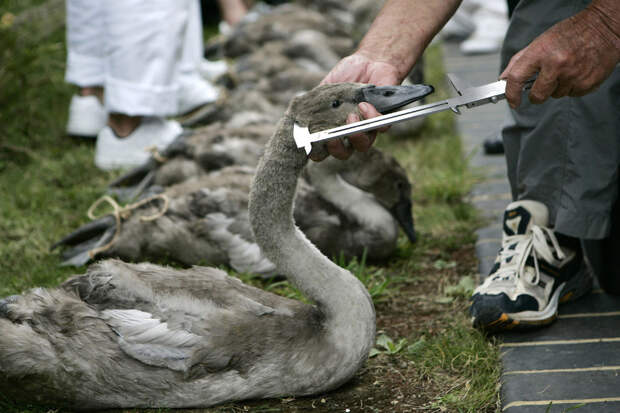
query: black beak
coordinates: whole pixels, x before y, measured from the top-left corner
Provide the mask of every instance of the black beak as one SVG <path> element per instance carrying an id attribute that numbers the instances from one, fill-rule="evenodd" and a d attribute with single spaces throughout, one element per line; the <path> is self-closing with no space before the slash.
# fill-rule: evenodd
<path id="1" fill-rule="evenodd" d="M 402 196 L 398 203 L 392 207 L 391 212 L 407 236 L 411 243 L 416 243 L 416 236 L 414 228 L 414 221 L 412 213 L 412 205 L 411 200 Z"/>
<path id="2" fill-rule="evenodd" d="M 410 103 L 417 101 L 434 92 L 434 88 L 432 86 L 421 84 L 415 85 L 393 86 L 383 86 L 379 87 L 372 85 L 367 86 L 362 88 L 363 99 L 374 106 L 379 112 L 384 114 Z"/>

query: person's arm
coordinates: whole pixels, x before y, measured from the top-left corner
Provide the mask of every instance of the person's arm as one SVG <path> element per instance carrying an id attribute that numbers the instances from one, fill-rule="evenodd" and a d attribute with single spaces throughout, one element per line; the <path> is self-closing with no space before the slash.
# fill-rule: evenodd
<path id="1" fill-rule="evenodd" d="M 432 39 L 458 7 L 462 0 L 388 0 L 376 18 L 355 52 L 341 60 L 324 79 L 322 83 L 352 82 L 369 83 L 379 86 L 400 84 L 407 75 Z M 353 148 L 347 148 L 340 139 L 330 140 L 327 144 L 328 152 L 339 159 L 347 159 L 354 150 L 365 151 L 373 144 L 377 131 L 364 134 L 348 136 Z M 364 118 L 374 117 L 380 115 L 372 105 L 363 102 L 358 109 Z M 351 114 L 348 119 L 349 123 L 361 120 L 356 114 Z"/>
<path id="2" fill-rule="evenodd" d="M 330 72 L 322 83 L 330 83 L 350 81 L 375 84 L 379 86 L 385 85 L 400 84 L 422 54 L 427 45 L 456 10 L 462 0 L 441 0 L 437 1 L 421 0 L 388 0 L 376 18 L 361 42 L 356 52 L 340 61 Z"/>
<path id="3" fill-rule="evenodd" d="M 620 60 L 620 0 L 594 0 L 584 10 L 573 16 L 556 24 L 542 34 L 529 45 L 514 56 L 500 77 L 507 80 L 506 95 L 509 104 L 514 108 L 519 107 L 521 100 L 521 93 L 524 83 L 536 74 L 539 74 L 528 96 L 532 103 L 541 103 L 550 97 L 559 98 L 565 96 L 582 96 L 597 88 L 612 72 Z"/>

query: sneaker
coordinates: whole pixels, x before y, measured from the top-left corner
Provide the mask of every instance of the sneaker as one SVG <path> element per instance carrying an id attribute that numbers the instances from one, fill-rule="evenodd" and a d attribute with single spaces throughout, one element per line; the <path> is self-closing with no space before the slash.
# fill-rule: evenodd
<path id="1" fill-rule="evenodd" d="M 502 45 L 508 26 L 507 10 L 501 8 L 497 9 L 486 6 L 482 6 L 471 15 L 475 25 L 475 29 L 468 39 L 460 44 L 460 51 L 464 54 L 470 55 L 475 54 L 493 53 L 499 51 Z"/>
<path id="2" fill-rule="evenodd" d="M 119 138 L 109 126 L 102 129 L 97 138 L 95 154 L 95 164 L 99 169 L 107 170 L 140 166 L 150 159 L 149 148 L 155 147 L 159 151 L 164 149 L 182 132 L 182 128 L 178 122 L 155 117 L 145 117 L 137 128 L 127 137 Z"/>
<path id="3" fill-rule="evenodd" d="M 476 27 L 471 15 L 471 14 L 461 8 L 460 7 L 442 29 L 440 33 L 441 38 L 448 40 L 457 39 L 465 39 L 473 33 Z"/>
<path id="4" fill-rule="evenodd" d="M 84 96 L 74 95 L 71 100 L 69 110 L 68 121 L 66 130 L 68 135 L 75 136 L 95 138 L 101 130 L 105 127 L 107 120 L 107 112 L 97 97 L 93 96 Z"/>
<path id="5" fill-rule="evenodd" d="M 555 320 L 559 303 L 575 299 L 590 291 L 592 283 L 592 276 L 582 257 L 581 248 L 574 250 L 561 245 L 552 229 L 548 228 L 548 211 L 545 205 L 536 201 L 523 200 L 509 204 L 504 214 L 502 247 L 488 277 L 474 292 L 470 310 L 474 327 L 490 330 L 506 330 L 514 328 L 548 325 Z"/>
<path id="6" fill-rule="evenodd" d="M 215 102 L 219 96 L 220 92 L 218 88 L 213 85 L 208 81 L 196 74 L 194 75 L 181 75 L 179 79 L 179 84 L 180 86 L 178 98 L 178 111 L 179 115 L 183 115 L 193 111 L 207 104 Z"/>
<path id="7" fill-rule="evenodd" d="M 223 60 L 218 60 L 212 61 L 205 59 L 203 59 L 198 66 L 198 71 L 202 77 L 208 81 L 213 82 L 228 71 L 228 64 Z"/>

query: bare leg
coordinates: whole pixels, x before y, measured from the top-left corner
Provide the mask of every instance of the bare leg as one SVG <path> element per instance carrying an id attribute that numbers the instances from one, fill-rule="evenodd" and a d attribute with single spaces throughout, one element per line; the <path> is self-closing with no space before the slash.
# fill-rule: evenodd
<path id="1" fill-rule="evenodd" d="M 142 118 L 141 116 L 130 116 L 118 113 L 111 113 L 108 118 L 108 125 L 114 132 L 119 138 L 123 138 L 129 135 L 140 125 Z"/>
<path id="2" fill-rule="evenodd" d="M 247 12 L 247 8 L 243 1 L 244 0 L 218 0 L 218 2 L 223 18 L 229 25 L 234 26 L 244 17 Z"/>
<path id="3" fill-rule="evenodd" d="M 101 103 L 103 104 L 103 98 L 104 90 L 102 86 L 90 86 L 88 87 L 82 87 L 80 90 L 80 95 L 83 96 L 96 96 Z"/>

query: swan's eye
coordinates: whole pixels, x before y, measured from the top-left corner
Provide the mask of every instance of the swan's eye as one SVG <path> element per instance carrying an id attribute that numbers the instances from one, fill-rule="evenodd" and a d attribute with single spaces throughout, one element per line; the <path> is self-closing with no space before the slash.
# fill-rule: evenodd
<path id="1" fill-rule="evenodd" d="M 337 99 L 333 101 L 332 102 L 331 104 L 332 108 L 336 108 L 341 105 L 341 101 Z"/>

